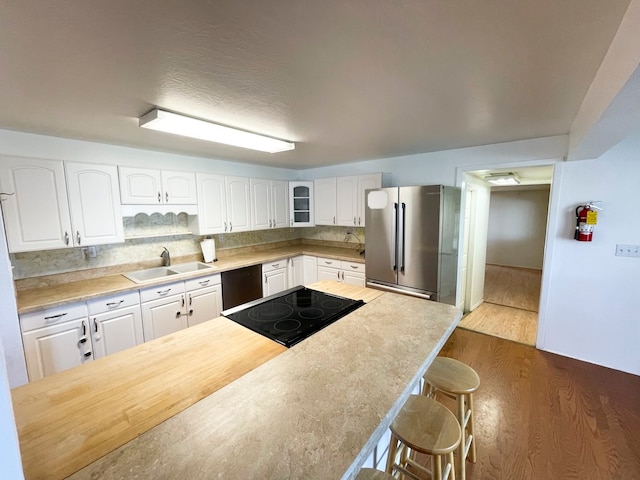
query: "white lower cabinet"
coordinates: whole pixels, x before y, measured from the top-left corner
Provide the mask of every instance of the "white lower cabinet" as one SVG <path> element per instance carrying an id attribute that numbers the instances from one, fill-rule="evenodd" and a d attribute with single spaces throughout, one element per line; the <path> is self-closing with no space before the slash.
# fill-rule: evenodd
<path id="1" fill-rule="evenodd" d="M 145 342 L 157 338 L 214 318 L 219 316 L 222 303 L 222 290 L 220 273 L 209 276 L 152 287 L 140 290 L 142 317 Z"/>
<path id="2" fill-rule="evenodd" d="M 303 284 L 306 286 L 318 281 L 317 261 L 317 257 L 308 255 L 303 255 L 303 261 L 302 259 L 303 267 Z"/>
<path id="3" fill-rule="evenodd" d="M 343 283 L 364 287 L 365 285 L 365 265 L 361 263 L 336 260 L 332 259 L 318 257 L 317 262 L 318 280 L 331 280 Z"/>
<path id="4" fill-rule="evenodd" d="M 144 341 L 139 292 L 135 291 L 112 296 L 88 300 L 87 305 L 89 310 L 91 335 L 94 352 L 94 358 L 100 358 L 140 344 Z"/>
<path id="5" fill-rule="evenodd" d="M 288 270 L 287 266 L 289 262 L 288 258 L 272 262 L 262 264 L 262 267 L 264 283 L 263 288 L 263 297 L 280 293 L 288 288 Z"/>
<path id="6" fill-rule="evenodd" d="M 29 381 L 34 381 L 93 360 L 92 344 L 89 329 L 89 320 L 87 314 L 87 307 L 85 303 L 78 303 L 56 308 L 20 315 L 20 319 Z"/>

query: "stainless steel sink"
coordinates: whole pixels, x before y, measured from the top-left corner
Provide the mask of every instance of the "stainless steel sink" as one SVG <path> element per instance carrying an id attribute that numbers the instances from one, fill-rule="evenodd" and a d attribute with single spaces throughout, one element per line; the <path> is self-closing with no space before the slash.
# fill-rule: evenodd
<path id="1" fill-rule="evenodd" d="M 168 267 L 157 267 L 130 272 L 123 273 L 123 276 L 136 283 L 141 284 L 161 279 L 204 270 L 215 270 L 216 267 L 200 262 L 191 262 Z"/>

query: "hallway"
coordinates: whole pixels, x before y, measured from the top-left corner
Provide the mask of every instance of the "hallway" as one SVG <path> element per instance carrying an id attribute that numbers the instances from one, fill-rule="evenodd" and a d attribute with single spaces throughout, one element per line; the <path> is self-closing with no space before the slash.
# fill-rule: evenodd
<path id="1" fill-rule="evenodd" d="M 537 331 L 538 309 L 540 294 L 541 271 L 534 269 L 518 268 L 487 264 L 485 271 L 484 302 L 472 312 L 466 315 L 460 322 L 460 327 L 529 345 L 535 345 Z"/>

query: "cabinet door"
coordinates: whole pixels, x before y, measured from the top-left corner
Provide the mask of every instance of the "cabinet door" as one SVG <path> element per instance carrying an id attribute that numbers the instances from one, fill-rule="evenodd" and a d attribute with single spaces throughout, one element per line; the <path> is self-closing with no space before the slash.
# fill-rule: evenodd
<path id="1" fill-rule="evenodd" d="M 320 265 L 318 265 L 317 270 L 317 280 L 319 281 L 324 280 L 341 281 L 341 270 Z"/>
<path id="2" fill-rule="evenodd" d="M 182 172 L 168 171 L 162 170 L 161 175 L 163 190 L 163 202 L 167 204 L 189 205 L 193 205 L 197 204 L 196 181 L 195 173 L 191 172 Z"/>
<path id="3" fill-rule="evenodd" d="M 287 267 L 277 269 L 267 272 L 263 273 L 264 277 L 263 296 L 264 297 L 282 292 L 288 288 L 287 283 Z"/>
<path id="4" fill-rule="evenodd" d="M 220 175 L 204 174 L 198 173 L 196 177 L 197 185 L 197 193 L 198 201 L 197 216 L 189 216 L 190 227 L 194 233 L 202 235 L 224 233 L 227 226 L 226 203 L 226 196 L 225 177 Z"/>
<path id="5" fill-rule="evenodd" d="M 382 173 L 373 173 L 375 174 L 362 175 L 358 176 L 358 197 L 357 201 L 358 207 L 357 211 L 358 215 L 357 222 L 358 226 L 363 227 L 365 226 L 365 212 L 366 206 L 365 191 L 368 189 L 381 188 L 382 184 Z"/>
<path id="6" fill-rule="evenodd" d="M 72 233 L 63 164 L 61 161 L 53 161 L 24 158 L 0 157 L 0 192 L 11 194 L 2 197 L 2 205 L 8 245 L 10 252 L 32 251 L 64 248 L 72 245 L 71 238 Z"/>
<path id="7" fill-rule="evenodd" d="M 184 308 L 186 303 L 184 294 L 180 294 L 144 303 L 141 304 L 144 338 L 147 341 L 187 328 L 188 324 L 187 319 L 187 315 Z"/>
<path id="8" fill-rule="evenodd" d="M 252 229 L 255 230 L 267 229 L 272 228 L 271 197 L 271 182 L 268 180 L 256 179 L 250 179 L 251 197 L 251 213 Z"/>
<path id="9" fill-rule="evenodd" d="M 77 319 L 33 330 L 23 333 L 23 340 L 29 380 L 34 381 L 61 371 L 83 364 L 92 360 L 91 338 L 88 329 L 87 319 Z"/>
<path id="10" fill-rule="evenodd" d="M 121 204 L 163 204 L 161 175 L 159 170 L 135 168 L 119 166 L 118 168 L 120 187 Z"/>
<path id="11" fill-rule="evenodd" d="M 303 281 L 305 286 L 307 286 L 318 281 L 317 258 L 316 256 L 303 255 Z"/>
<path id="12" fill-rule="evenodd" d="M 222 290 L 220 284 L 213 286 L 199 289 L 187 293 L 188 327 L 219 317 L 222 309 Z"/>
<path id="13" fill-rule="evenodd" d="M 298 226 L 300 227 L 315 226 L 314 209 L 314 197 L 313 182 L 289 182 L 289 207 L 290 217 L 289 226 L 294 227 Z"/>
<path id="14" fill-rule="evenodd" d="M 300 255 L 295 257 L 290 258 L 287 264 L 288 272 L 288 283 L 289 289 L 300 285 L 304 285 L 304 270 L 303 257 L 304 256 Z"/>
<path id="15" fill-rule="evenodd" d="M 73 241 L 75 246 L 82 246 L 124 242 L 123 224 L 120 203 L 117 167 L 75 163 L 65 163 L 69 204 L 73 231 Z"/>
<path id="16" fill-rule="evenodd" d="M 288 182 L 284 181 L 271 181 L 271 206 L 272 228 L 283 228 L 288 226 L 289 214 L 289 191 Z"/>
<path id="17" fill-rule="evenodd" d="M 315 221 L 316 225 L 336 225 L 336 178 L 314 180 L 315 208 Z"/>
<path id="18" fill-rule="evenodd" d="M 251 223 L 250 188 L 250 183 L 248 178 L 240 177 L 225 177 L 227 201 L 227 219 L 229 223 L 229 232 L 234 232 L 249 231 L 251 228 Z"/>
<path id="19" fill-rule="evenodd" d="M 346 176 L 336 178 L 336 222 L 338 225 L 353 226 L 357 226 L 358 192 L 358 176 Z"/>
<path id="20" fill-rule="evenodd" d="M 344 270 L 342 272 L 342 282 L 347 284 L 354 285 L 362 287 L 365 287 L 365 274 L 361 273 Z"/>
<path id="21" fill-rule="evenodd" d="M 144 342 L 142 321 L 140 305 L 120 309 L 110 312 L 92 316 L 90 319 L 90 325 L 93 342 L 95 358 L 100 358 L 140 344 Z"/>

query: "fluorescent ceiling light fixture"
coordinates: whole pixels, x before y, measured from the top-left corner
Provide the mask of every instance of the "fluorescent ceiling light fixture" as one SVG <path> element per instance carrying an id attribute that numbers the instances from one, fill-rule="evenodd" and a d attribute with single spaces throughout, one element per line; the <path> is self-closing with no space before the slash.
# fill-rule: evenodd
<path id="1" fill-rule="evenodd" d="M 520 180 L 516 174 L 511 172 L 506 173 L 498 173 L 489 175 L 484 177 L 484 180 L 494 185 L 499 186 L 516 185 L 520 184 Z"/>
<path id="2" fill-rule="evenodd" d="M 236 129 L 201 120 L 196 119 L 158 109 L 154 109 L 139 118 L 139 126 L 145 128 L 229 145 L 272 153 L 295 149 L 294 143 Z"/>

